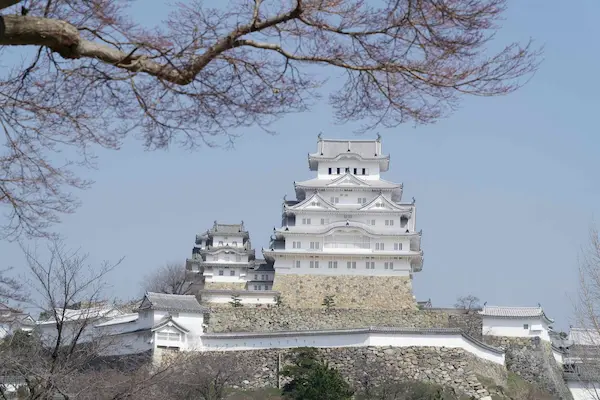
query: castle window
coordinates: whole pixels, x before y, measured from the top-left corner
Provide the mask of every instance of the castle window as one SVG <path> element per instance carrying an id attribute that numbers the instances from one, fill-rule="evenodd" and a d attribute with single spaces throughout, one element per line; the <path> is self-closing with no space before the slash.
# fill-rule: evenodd
<path id="1" fill-rule="evenodd" d="M 358 198 L 358 203 L 361 204 L 366 204 L 367 200 L 366 202 L 366 198 L 362 197 L 364 198 Z"/>
<path id="2" fill-rule="evenodd" d="M 350 269 L 356 269 L 356 262 L 354 261 L 350 262 L 349 260 L 347 263 L 347 268 Z"/>
<path id="3" fill-rule="evenodd" d="M 394 250 L 398 250 L 398 251 L 402 250 L 402 243 L 394 243 Z"/>
<path id="4" fill-rule="evenodd" d="M 339 175 L 341 173 L 341 169 L 339 168 L 337 168 L 337 174 Z"/>
<path id="5" fill-rule="evenodd" d="M 254 276 L 254 280 L 258 280 L 258 274 L 255 274 Z"/>
<path id="6" fill-rule="evenodd" d="M 301 242 L 299 241 L 294 241 L 293 244 L 293 248 L 296 249 L 296 248 L 299 249 L 301 248 Z"/>
<path id="7" fill-rule="evenodd" d="M 408 222 L 408 218 L 404 216 L 403 215 L 400 219 L 400 223 L 402 228 L 406 227 L 406 226 Z"/>
<path id="8" fill-rule="evenodd" d="M 223 276 L 224 275 L 224 271 L 223 270 L 219 270 L 219 276 Z"/>
<path id="9" fill-rule="evenodd" d="M 302 220 L 302 224 L 308 225 L 311 224 L 311 218 L 303 218 Z"/>
<path id="10" fill-rule="evenodd" d="M 320 242 L 310 242 L 310 249 L 314 249 L 318 250 L 320 247 Z"/>
<path id="11" fill-rule="evenodd" d="M 375 269 L 375 264 L 376 263 L 372 262 L 367 261 L 366 264 L 366 269 Z"/>
<path id="12" fill-rule="evenodd" d="M 295 262 L 295 266 L 296 268 L 300 268 L 301 266 L 301 262 L 300 260 L 296 260 Z"/>
<path id="13" fill-rule="evenodd" d="M 164 341 L 175 341 L 179 342 L 181 339 L 181 334 L 177 332 L 178 333 L 170 332 L 157 332 L 157 340 Z"/>
<path id="14" fill-rule="evenodd" d="M 329 261 L 328 264 L 328 268 L 331 269 L 337 269 L 337 261 Z"/>
<path id="15" fill-rule="evenodd" d="M 324 225 L 329 223 L 329 219 L 321 218 L 321 225 Z"/>
<path id="16" fill-rule="evenodd" d="M 357 170 L 359 169 L 355 168 L 354 167 L 353 172 L 355 176 L 357 174 Z"/>
<path id="17" fill-rule="evenodd" d="M 350 168 L 348 167 L 346 167 L 345 170 L 346 173 L 350 172 Z"/>
<path id="18" fill-rule="evenodd" d="M 394 220 L 385 220 L 385 225 L 388 226 L 393 226 L 394 224 Z"/>
<path id="19" fill-rule="evenodd" d="M 393 262 L 386 262 L 384 263 L 384 267 L 387 271 L 387 269 L 393 270 Z"/>
<path id="20" fill-rule="evenodd" d="M 310 268 L 319 268 L 319 261 L 310 261 Z"/>
<path id="21" fill-rule="evenodd" d="M 256 285 L 254 285 L 254 290 L 258 290 L 258 286 Z"/>
<path id="22" fill-rule="evenodd" d="M 376 220 L 372 219 L 374 220 L 367 220 L 367 224 L 370 225 L 374 225 L 372 226 L 376 225 Z"/>
<path id="23" fill-rule="evenodd" d="M 529 324 L 524 324 L 523 327 L 523 329 L 529 329 Z"/>
<path id="24" fill-rule="evenodd" d="M 328 168 L 328 174 L 331 175 L 332 173 L 332 168 Z"/>
<path id="25" fill-rule="evenodd" d="M 367 175 L 367 169 L 366 168 L 362 168 L 362 175 Z"/>
<path id="26" fill-rule="evenodd" d="M 223 241 L 219 241 L 218 245 L 221 246 L 223 246 Z"/>
<path id="27" fill-rule="evenodd" d="M 384 243 L 376 243 L 376 250 L 378 250 L 383 251 L 385 248 Z"/>
<path id="28" fill-rule="evenodd" d="M 351 214 L 345 214 L 344 213 L 343 218 L 348 219 L 350 219 L 354 216 Z"/>
<path id="29" fill-rule="evenodd" d="M 330 201 L 332 204 L 336 204 L 339 203 L 339 197 L 332 197 L 331 196 Z"/>
<path id="30" fill-rule="evenodd" d="M 235 276 L 236 275 L 235 270 L 231 270 L 230 272 L 230 276 Z"/>

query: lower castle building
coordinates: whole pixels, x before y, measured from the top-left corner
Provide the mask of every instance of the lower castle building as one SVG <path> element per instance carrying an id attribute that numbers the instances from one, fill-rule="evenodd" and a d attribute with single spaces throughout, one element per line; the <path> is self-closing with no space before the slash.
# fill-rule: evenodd
<path id="1" fill-rule="evenodd" d="M 256 259 L 255 251 L 252 247 L 249 234 L 245 228 L 243 221 L 239 224 L 220 224 L 215 221 L 212 228 L 196 236 L 195 245 L 192 251 L 192 257 L 186 260 L 186 271 L 187 279 L 193 283 L 194 292 L 207 291 L 271 291 L 273 284 L 274 271 L 272 265 L 263 259 Z"/>

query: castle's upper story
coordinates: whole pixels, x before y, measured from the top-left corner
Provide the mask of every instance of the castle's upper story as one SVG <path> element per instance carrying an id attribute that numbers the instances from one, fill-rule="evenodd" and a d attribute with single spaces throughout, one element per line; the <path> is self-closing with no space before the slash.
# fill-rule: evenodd
<path id="1" fill-rule="evenodd" d="M 335 174 L 339 175 L 344 172 L 351 172 L 355 175 L 359 175 L 365 179 L 378 179 L 381 172 L 386 172 L 389 168 L 389 155 L 382 154 L 381 140 L 380 136 L 375 140 L 351 140 L 323 139 L 319 134 L 318 148 L 316 153 L 309 154 L 308 159 L 310 170 L 318 172 L 318 178 L 324 179 L 331 175 Z"/>
<path id="2" fill-rule="evenodd" d="M 361 208 L 373 202 L 376 198 L 381 197 L 394 202 L 400 202 L 402 195 L 402 184 L 387 181 L 381 178 L 381 173 L 389 169 L 389 155 L 381 155 L 381 141 L 379 137 L 375 140 L 332 140 L 319 137 L 317 152 L 308 155 L 309 169 L 317 172 L 316 177 L 308 180 L 294 183 L 297 201 L 302 201 L 317 192 L 329 203 L 349 208 Z"/>

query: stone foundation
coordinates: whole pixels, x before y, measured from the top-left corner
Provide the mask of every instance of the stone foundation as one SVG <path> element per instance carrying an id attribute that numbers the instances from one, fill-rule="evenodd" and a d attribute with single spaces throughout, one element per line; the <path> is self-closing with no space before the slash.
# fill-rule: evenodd
<path id="1" fill-rule="evenodd" d="M 255 308 L 246 306 L 236 308 L 230 307 L 215 307 L 208 317 L 208 332 L 212 333 L 227 332 L 249 332 L 292 331 L 336 329 L 364 328 L 370 326 L 380 326 L 410 328 L 440 328 L 453 327 L 450 321 L 450 317 L 446 312 L 432 311 L 412 311 L 356 309 L 296 309 L 284 307 Z"/>
<path id="2" fill-rule="evenodd" d="M 244 283 L 236 283 L 216 282 L 205 282 L 204 288 L 202 289 L 207 290 L 246 290 L 246 284 Z"/>
<path id="3" fill-rule="evenodd" d="M 480 359 L 461 349 L 454 348 L 418 347 L 395 348 L 389 347 L 363 347 L 361 348 L 330 348 L 318 350 L 320 356 L 343 375 L 357 391 L 363 390 L 366 385 L 380 386 L 410 380 L 429 382 L 451 387 L 457 392 L 480 399 L 490 394 L 478 377 L 482 376 L 498 385 L 506 382 L 506 370 L 501 366 Z M 246 389 L 266 387 L 280 387 L 285 380 L 280 376 L 280 370 L 285 364 L 289 350 L 264 350 L 213 352 L 202 352 L 199 357 L 206 357 L 206 361 L 220 365 L 232 366 L 235 379 L 231 382 L 232 386 Z"/>
<path id="4" fill-rule="evenodd" d="M 406 310 L 417 310 L 416 302 L 413 296 L 411 279 L 406 277 L 353 276 L 287 275 L 276 274 L 272 290 L 281 292 L 281 300 L 285 306 L 293 308 L 323 308 L 322 303 L 326 296 L 333 296 L 335 307 L 349 309 L 383 309 Z"/>
<path id="5" fill-rule="evenodd" d="M 538 338 L 520 338 L 493 336 L 486 336 L 482 337 L 484 342 L 494 346 L 504 348 L 506 352 L 506 366 L 507 370 L 516 374 L 525 380 L 549 392 L 563 400 L 572 400 L 572 396 L 563 378 L 562 369 L 553 356 L 550 343 L 543 341 Z"/>

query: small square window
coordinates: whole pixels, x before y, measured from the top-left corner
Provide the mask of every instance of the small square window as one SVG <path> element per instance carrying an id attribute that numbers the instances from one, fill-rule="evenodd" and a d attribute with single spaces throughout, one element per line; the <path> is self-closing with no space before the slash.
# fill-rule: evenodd
<path id="1" fill-rule="evenodd" d="M 328 168 L 328 174 L 331 175 L 332 173 L 332 168 Z"/>
<path id="2" fill-rule="evenodd" d="M 529 324 L 524 324 L 523 327 L 523 329 L 529 329 Z"/>
<path id="3" fill-rule="evenodd" d="M 224 275 L 224 271 L 223 270 L 219 270 L 219 275 L 222 276 Z"/>

